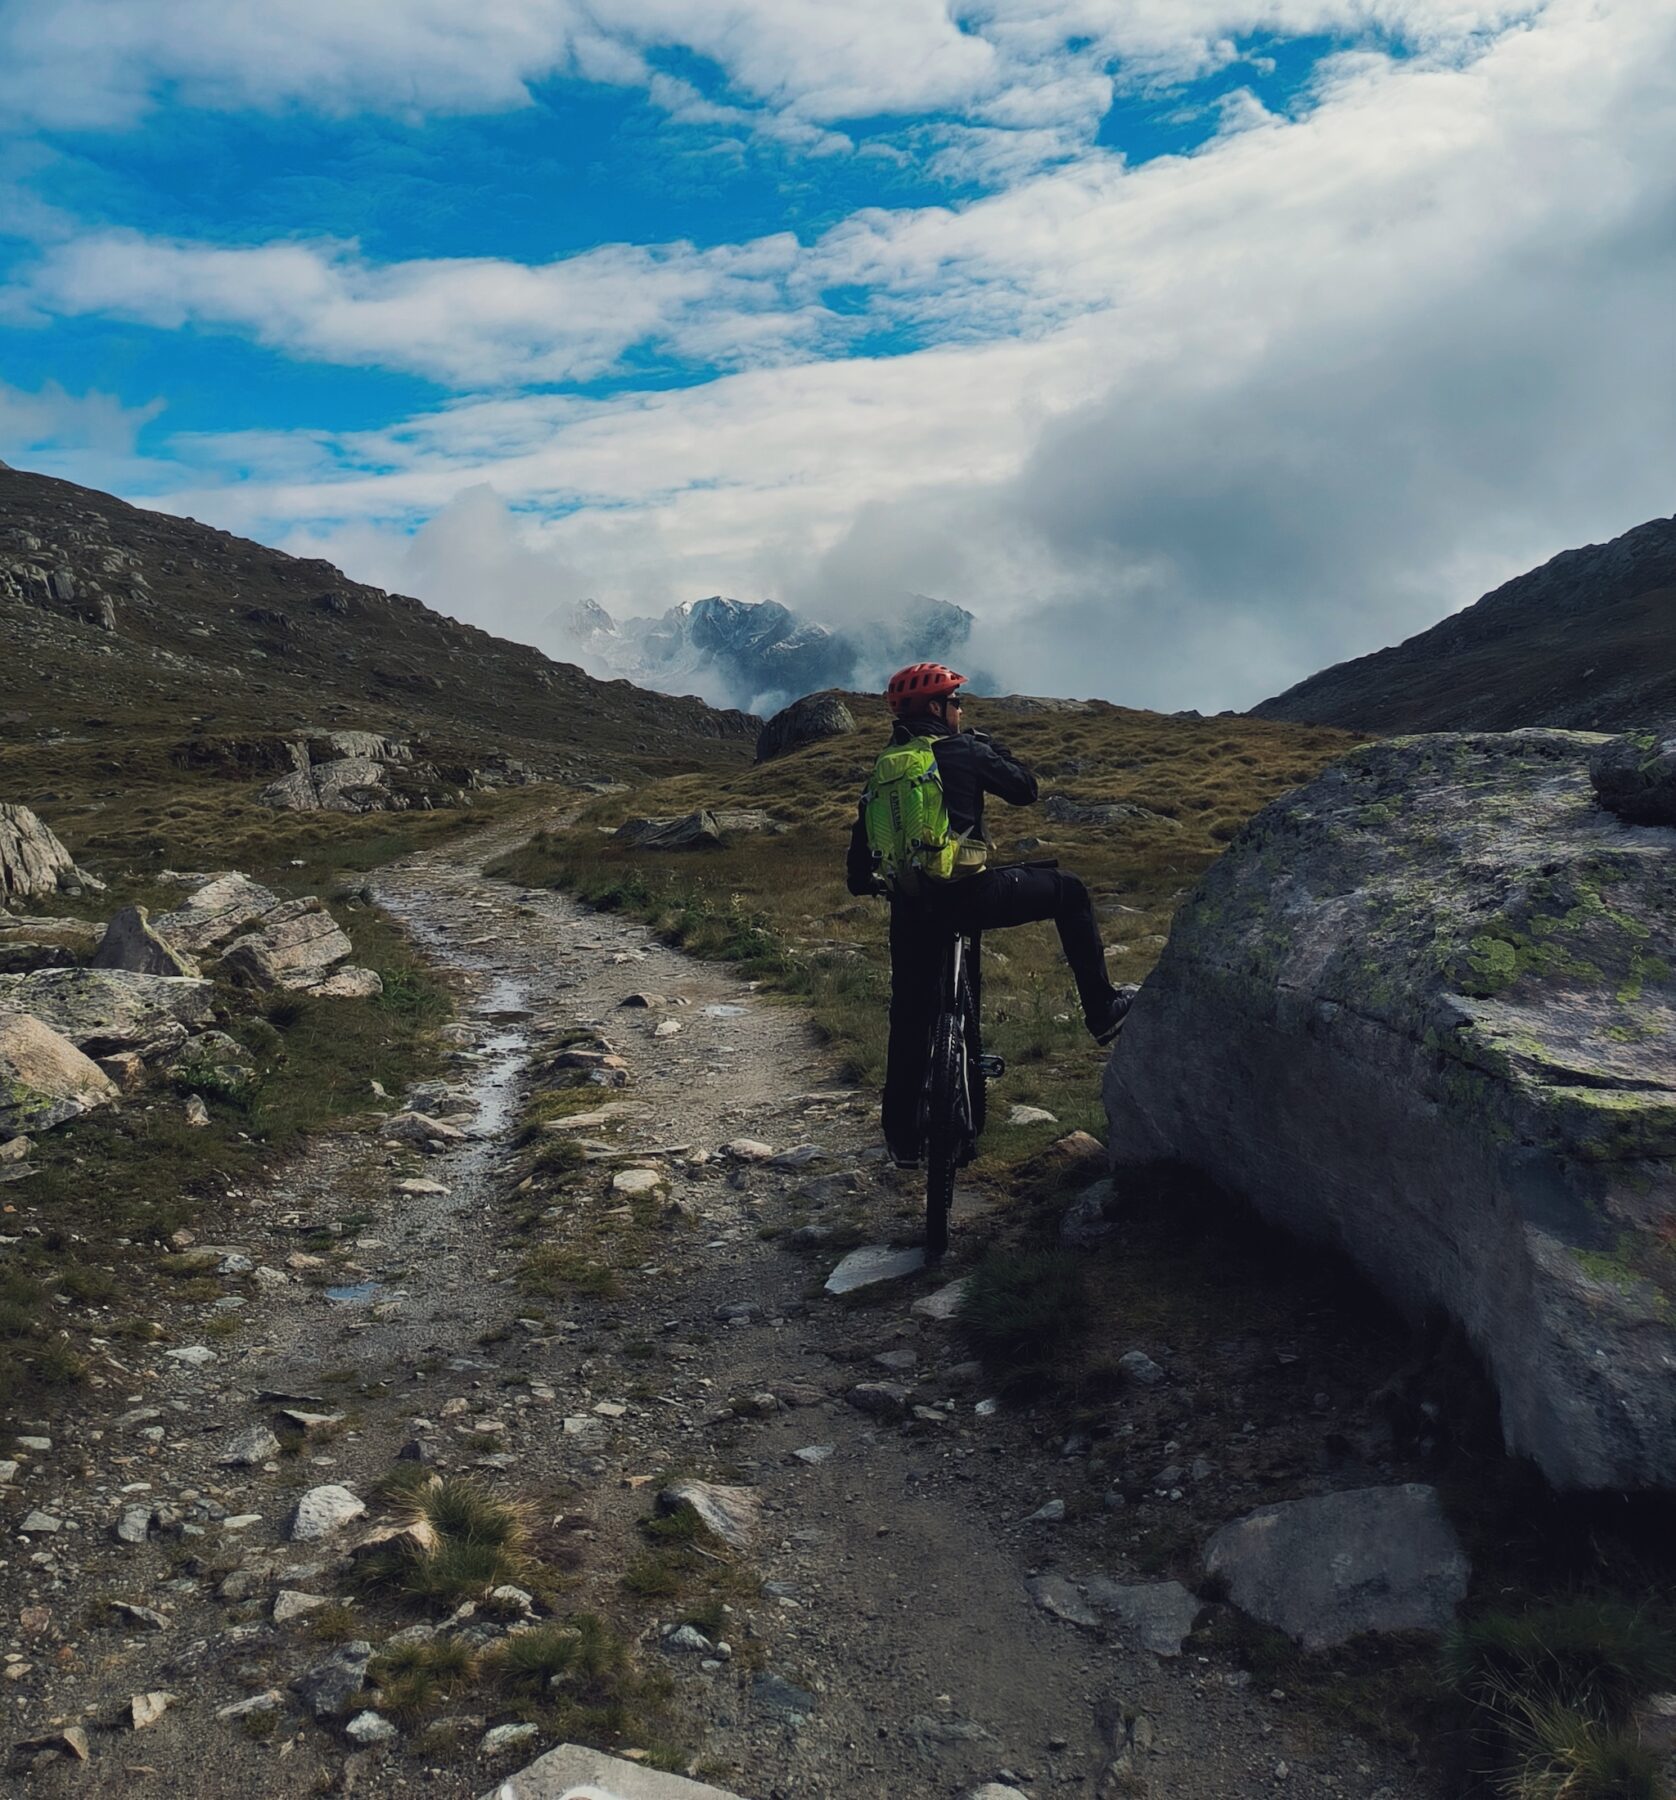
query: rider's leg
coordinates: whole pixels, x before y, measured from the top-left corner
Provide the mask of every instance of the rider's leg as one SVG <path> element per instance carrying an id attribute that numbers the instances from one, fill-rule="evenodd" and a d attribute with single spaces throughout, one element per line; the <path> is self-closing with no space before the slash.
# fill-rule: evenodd
<path id="1" fill-rule="evenodd" d="M 942 935 L 934 930 L 922 910 L 910 903 L 893 902 L 890 913 L 891 992 L 886 1074 L 881 1121 L 887 1144 L 896 1156 L 909 1160 L 919 1154 L 919 1106 L 926 1078 L 927 1048 Z"/>
<path id="2" fill-rule="evenodd" d="M 1025 866 L 987 870 L 957 882 L 948 892 L 948 908 L 964 929 L 979 930 L 1053 919 L 1078 990 L 1086 1022 L 1098 1033 L 1108 1021 L 1117 995 L 1106 973 L 1103 949 L 1088 890 L 1080 879 L 1055 868 Z"/>

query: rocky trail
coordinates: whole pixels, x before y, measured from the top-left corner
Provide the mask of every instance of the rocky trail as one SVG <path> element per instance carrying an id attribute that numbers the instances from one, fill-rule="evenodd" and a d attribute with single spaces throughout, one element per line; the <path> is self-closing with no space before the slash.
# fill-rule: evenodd
<path id="1" fill-rule="evenodd" d="M 389 1629 L 344 1580 L 343 1555 L 379 1514 L 372 1490 L 403 1453 L 541 1505 L 541 1527 L 574 1564 L 563 1606 L 606 1613 L 669 1678 L 675 1734 L 706 1779 L 743 1796 L 1147 1795 L 1212 1800 L 1270 1792 L 1419 1799 L 1430 1781 L 1389 1752 L 1332 1731 L 1186 1642 L 1199 1602 L 1129 1565 L 1114 1513 L 1057 1514 L 1052 1502 L 1080 1450 L 992 1397 L 945 1316 L 961 1243 L 943 1273 L 910 1272 L 836 1296 L 824 1286 L 850 1244 L 912 1244 L 918 1192 L 879 1159 L 872 1096 L 839 1089 L 805 1015 L 658 944 L 641 926 L 481 877 L 505 834 L 426 852 L 380 873 L 374 892 L 459 984 L 449 1074 L 312 1148 L 263 1191 L 232 1192 L 193 1248 L 224 1290 L 201 1317 L 237 1315 L 238 1332 L 111 1351 L 122 1376 L 25 1446 L 16 1482 L 30 1509 L 3 1549 L 5 1718 L 20 1790 L 39 1794 L 284 1795 L 335 1791 L 482 1794 L 553 1745 L 472 1694 L 451 1708 L 461 1752 L 438 1758 L 367 1712 L 354 1652 L 310 1633 L 317 1600 L 350 1600 L 376 1636 Z M 740 1578 L 713 1638 L 620 1589 L 660 1487 L 679 1475 L 721 1483 Z M 627 1066 L 591 1115 L 560 1121 L 595 1154 L 576 1202 L 530 1224 L 515 1136 L 534 1066 L 579 1029 L 600 1034 Z M 592 1258 L 630 1247 L 614 1281 L 533 1298 L 519 1272 L 532 1252 L 584 1230 Z M 351 1673 L 332 1710 L 291 1684 L 332 1660 Z M 436 1128 L 394 1147 L 384 1126 L 403 1101 Z M 446 1623 L 480 1645 L 518 1624 L 478 1614 Z M 300 1539 L 293 1518 L 305 1493 L 324 1533 Z"/>

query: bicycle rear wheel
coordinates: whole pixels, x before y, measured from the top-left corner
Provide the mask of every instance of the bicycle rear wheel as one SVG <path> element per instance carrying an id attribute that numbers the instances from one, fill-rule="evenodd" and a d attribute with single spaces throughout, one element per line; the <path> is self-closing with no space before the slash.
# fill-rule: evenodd
<path id="1" fill-rule="evenodd" d="M 962 1158 L 967 1141 L 966 1048 L 961 1016 L 953 1011 L 939 1014 L 932 1035 L 925 1142 L 927 1172 L 925 1249 L 928 1261 L 940 1260 L 948 1246 L 948 1225 L 956 1169 Z"/>

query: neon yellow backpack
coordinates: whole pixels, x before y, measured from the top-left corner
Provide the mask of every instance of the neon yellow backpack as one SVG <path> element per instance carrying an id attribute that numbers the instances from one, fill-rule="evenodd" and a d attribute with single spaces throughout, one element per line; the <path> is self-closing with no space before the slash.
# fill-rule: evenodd
<path id="1" fill-rule="evenodd" d="M 951 829 L 941 778 L 930 737 L 914 736 L 904 744 L 890 746 L 878 758 L 863 797 L 866 839 L 879 864 L 880 875 L 893 891 L 911 898 L 919 892 L 924 881 L 949 881 L 982 865 L 982 849 Z"/>

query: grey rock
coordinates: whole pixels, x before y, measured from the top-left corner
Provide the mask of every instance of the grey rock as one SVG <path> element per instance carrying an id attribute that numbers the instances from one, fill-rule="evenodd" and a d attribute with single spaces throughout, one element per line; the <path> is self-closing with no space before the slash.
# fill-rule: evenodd
<path id="1" fill-rule="evenodd" d="M 1335 1493 L 1265 1508 L 1218 1530 L 1206 1548 L 1206 1572 L 1225 1579 L 1233 1603 L 1245 1612 L 1288 1633 L 1310 1651 L 1330 1647 L 1362 1633 L 1446 1630 L 1467 1588 L 1471 1568 L 1433 1488 L 1412 1484 Z"/>
<path id="2" fill-rule="evenodd" d="M 549 1752 L 484 1795 L 481 1800 L 583 1800 L 594 1795 L 600 1800 L 741 1800 L 736 1794 L 704 1783 L 657 1771 L 580 1745 L 564 1744 Z"/>
<path id="3" fill-rule="evenodd" d="M 150 1058 L 183 1045 L 189 1033 L 211 1023 L 214 987 L 210 981 L 158 976 L 111 969 L 44 969 L 23 976 L 0 976 L 0 1015 L 29 1014 L 66 1038 L 91 1058 L 132 1050 Z"/>
<path id="4" fill-rule="evenodd" d="M 1045 1123 L 1049 1124 L 1058 1122 L 1055 1115 L 1043 1108 L 1024 1104 L 1015 1104 L 1009 1109 L 1008 1124 L 1014 1126 L 1025 1126 Z"/>
<path id="5" fill-rule="evenodd" d="M 922 1270 L 925 1265 L 925 1251 L 918 1247 L 901 1250 L 877 1245 L 863 1247 L 849 1253 L 832 1272 L 825 1283 L 825 1291 L 830 1295 L 839 1296 L 885 1282 L 903 1279 Z"/>
<path id="6" fill-rule="evenodd" d="M 1589 760 L 1589 777 L 1600 805 L 1626 822 L 1644 826 L 1676 826 L 1676 731 L 1668 722 L 1653 730 L 1633 732 L 1612 739 L 1595 750 Z"/>
<path id="7" fill-rule="evenodd" d="M 961 1277 L 928 1295 L 922 1296 L 914 1301 L 911 1312 L 941 1322 L 950 1320 L 957 1314 L 969 1286 L 969 1278 Z"/>
<path id="8" fill-rule="evenodd" d="M 831 694 L 810 694 L 801 697 L 772 716 L 758 735 L 754 760 L 760 764 L 777 758 L 809 744 L 852 733 L 857 729 L 856 720 L 845 702 Z"/>
<path id="9" fill-rule="evenodd" d="M 283 1693 L 278 1689 L 270 1689 L 217 1709 L 215 1716 L 218 1720 L 236 1720 L 279 1711 L 285 1705 Z"/>
<path id="10" fill-rule="evenodd" d="M 204 1368 L 212 1365 L 219 1360 L 215 1352 L 203 1345 L 192 1345 L 169 1350 L 163 1353 L 166 1358 L 183 1367 L 196 1368 Z"/>
<path id="11" fill-rule="evenodd" d="M 29 807 L 0 802 L 0 901 L 7 905 L 81 888 L 99 889 L 104 885 L 78 869 L 63 844 Z"/>
<path id="12" fill-rule="evenodd" d="M 714 1647 L 710 1640 L 691 1625 L 683 1624 L 665 1635 L 662 1641 L 665 1648 L 674 1651 L 709 1655 L 713 1653 Z"/>
<path id="13" fill-rule="evenodd" d="M 217 1459 L 218 1466 L 227 1467 L 247 1467 L 256 1466 L 278 1456 L 281 1446 L 276 1435 L 265 1425 L 255 1424 L 240 1433 Z"/>
<path id="14" fill-rule="evenodd" d="M 1083 1629 L 1093 1630 L 1098 1624 L 1098 1616 L 1082 1595 L 1077 1585 L 1062 1575 L 1050 1573 L 1027 1580 L 1026 1590 L 1036 1605 L 1053 1616 Z"/>
<path id="15" fill-rule="evenodd" d="M 962 1800 L 1027 1800 L 1027 1796 L 1017 1788 L 997 1782 L 989 1782 L 969 1790 L 962 1796 Z"/>
<path id="16" fill-rule="evenodd" d="M 134 1505 L 123 1508 L 113 1529 L 116 1540 L 129 1546 L 144 1545 L 148 1540 L 153 1513 L 151 1505 Z"/>
<path id="17" fill-rule="evenodd" d="M 122 907 L 114 914 L 90 963 L 93 968 L 122 970 L 164 977 L 198 977 L 199 971 L 194 962 L 176 949 L 150 924 L 147 908 L 131 903 Z"/>
<path id="18" fill-rule="evenodd" d="M 712 812 L 702 809 L 680 818 L 641 818 L 628 820 L 615 832 L 615 840 L 631 848 L 660 851 L 687 851 L 720 846 L 723 840 L 722 828 Z"/>
<path id="19" fill-rule="evenodd" d="M 1085 1187 L 1062 1216 L 1059 1231 L 1060 1242 L 1069 1248 L 1089 1249 L 1100 1243 L 1115 1231 L 1115 1224 L 1109 1215 L 1114 1199 L 1112 1184 L 1108 1178 Z"/>
<path id="20" fill-rule="evenodd" d="M 313 986 L 312 991 L 321 997 L 348 999 L 375 999 L 383 993 L 382 977 L 374 970 L 352 965 L 345 965 L 335 970 Z"/>
<path id="21" fill-rule="evenodd" d="M 791 1454 L 800 1461 L 811 1466 L 815 1466 L 828 1460 L 834 1453 L 835 1445 L 811 1445 L 796 1449 Z"/>
<path id="22" fill-rule="evenodd" d="M 23 1535 L 55 1535 L 63 1530 L 65 1521 L 38 1508 L 27 1513 L 18 1529 Z"/>
<path id="23" fill-rule="evenodd" d="M 279 896 L 237 871 L 223 871 L 216 874 L 190 877 L 191 892 L 183 904 L 154 920 L 153 929 L 178 948 L 189 953 L 204 952 L 229 941 L 241 930 L 274 911 L 280 904 Z"/>
<path id="24" fill-rule="evenodd" d="M 130 1697 L 129 1706 L 129 1719 L 132 1730 L 148 1729 L 162 1718 L 169 1707 L 175 1703 L 179 1696 L 159 1689 Z"/>
<path id="25" fill-rule="evenodd" d="M 1164 1370 L 1145 1353 L 1133 1348 L 1118 1359 L 1118 1367 L 1127 1380 L 1138 1386 L 1155 1386 L 1161 1384 L 1166 1378 Z"/>
<path id="26" fill-rule="evenodd" d="M 163 1632 L 169 1628 L 171 1621 L 165 1614 L 153 1608 L 125 1601 L 114 1600 L 109 1603 L 111 1609 L 130 1624 L 140 1626 L 152 1631 Z"/>
<path id="27" fill-rule="evenodd" d="M 910 1400 L 910 1390 L 898 1383 L 880 1381 L 857 1384 L 848 1391 L 846 1399 L 859 1410 L 882 1418 L 898 1418 L 905 1412 Z"/>
<path id="28" fill-rule="evenodd" d="M 281 1589 L 275 1596 L 271 1611 L 273 1623 L 281 1625 L 289 1623 L 321 1608 L 329 1603 L 327 1598 L 292 1589 Z"/>
<path id="29" fill-rule="evenodd" d="M 364 1640 L 356 1640 L 339 1648 L 293 1681 L 291 1686 L 318 1721 L 338 1717 L 349 1710 L 364 1687 L 367 1668 L 372 1656 L 372 1645 Z"/>
<path id="30" fill-rule="evenodd" d="M 365 1748 L 392 1741 L 399 1736 L 397 1727 L 378 1713 L 369 1709 L 356 1714 L 344 1728 L 346 1739 L 358 1747 Z"/>
<path id="31" fill-rule="evenodd" d="M 1134 824 L 1161 826 L 1173 830 L 1181 829 L 1178 821 L 1132 803 L 1102 803 L 1077 801 L 1064 795 L 1050 794 L 1041 803 L 1043 816 L 1053 822 L 1112 827 Z"/>
<path id="32" fill-rule="evenodd" d="M 118 1099 L 118 1089 L 105 1073 L 70 1040 L 30 1014 L 0 1016 L 0 1136 L 48 1130 Z"/>
<path id="33" fill-rule="evenodd" d="M 345 1486 L 328 1484 L 309 1489 L 299 1501 L 292 1519 L 288 1535 L 292 1542 L 315 1541 L 333 1534 L 343 1526 L 364 1514 L 366 1510 L 364 1502 Z"/>
<path id="34" fill-rule="evenodd" d="M 235 939 L 223 953 L 221 966 L 235 981 L 264 990 L 279 989 L 305 991 L 320 987 L 334 966 L 348 959 L 354 946 L 317 897 L 308 897 L 283 903 L 261 919 L 257 929 Z"/>
<path id="35" fill-rule="evenodd" d="M 760 1496 L 750 1488 L 717 1484 L 685 1478 L 663 1489 L 658 1496 L 659 1510 L 669 1513 L 690 1505 L 705 1526 L 724 1542 L 736 1549 L 748 1548 L 756 1532 L 761 1510 Z"/>
<path id="36" fill-rule="evenodd" d="M 749 1690 L 754 1705 L 765 1716 L 792 1724 L 800 1724 L 812 1717 L 816 1709 L 814 1696 L 778 1675 L 767 1671 L 754 1675 Z"/>
<path id="37" fill-rule="evenodd" d="M 1025 1519 L 1023 1523 L 1062 1523 L 1066 1516 L 1066 1505 L 1061 1497 L 1048 1500 Z"/>
<path id="38" fill-rule="evenodd" d="M 1676 836 L 1628 824 L 1596 804 L 1587 766 L 1601 740 L 1582 734 L 1533 729 L 1505 734 L 1443 734 L 1368 747 L 1258 814 L 1178 910 L 1164 955 L 1140 993 L 1105 1073 L 1112 1156 L 1121 1165 L 1189 1161 L 1295 1235 L 1341 1246 L 1407 1315 L 1440 1311 L 1463 1326 L 1497 1385 L 1504 1438 L 1560 1488 L 1624 1490 L 1676 1488 L 1676 1313 L 1662 1231 L 1676 1202 L 1676 1066 L 1668 1052 L 1676 1001 Z"/>
<path id="39" fill-rule="evenodd" d="M 540 1734 L 537 1725 L 526 1723 L 512 1723 L 493 1727 L 483 1735 L 479 1743 L 479 1755 L 492 1758 L 508 1754 L 532 1744 Z"/>
<path id="40" fill-rule="evenodd" d="M 1204 1603 L 1179 1583 L 1172 1581 L 1142 1584 L 1121 1584 L 1102 1577 L 1088 1577 L 1081 1586 L 1091 1605 L 1118 1620 L 1124 1644 L 1167 1658 L 1178 1656 L 1201 1611 Z"/>
<path id="41" fill-rule="evenodd" d="M 435 1145 L 446 1146 L 465 1142 L 465 1133 L 457 1127 L 418 1112 L 404 1111 L 388 1118 L 380 1128 L 380 1136 L 395 1142 L 407 1144 L 417 1149 L 428 1150 Z"/>

